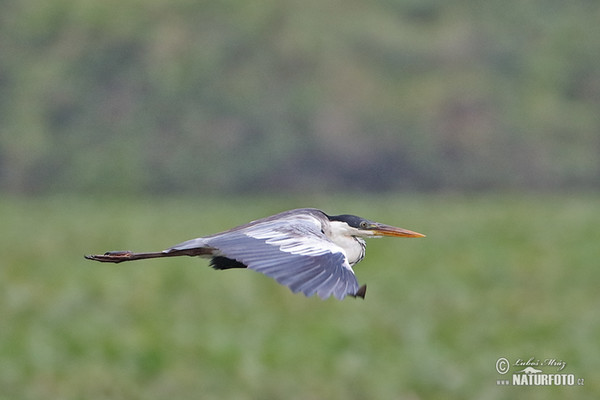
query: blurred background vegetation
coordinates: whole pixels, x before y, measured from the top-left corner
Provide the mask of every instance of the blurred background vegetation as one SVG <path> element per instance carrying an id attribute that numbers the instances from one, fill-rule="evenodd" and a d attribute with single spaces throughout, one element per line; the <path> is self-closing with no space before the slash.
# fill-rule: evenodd
<path id="1" fill-rule="evenodd" d="M 0 252 L 2 256 L 0 272 L 0 398 L 13 399 L 272 399 L 330 399 L 334 400 L 391 399 L 597 399 L 600 392 L 598 285 L 600 278 L 600 203 L 597 196 L 497 196 L 392 196 L 306 198 L 242 197 L 209 200 L 202 196 L 186 198 L 100 199 L 60 196 L 12 200 L 0 199 Z M 244 270 L 212 271 L 205 260 L 182 258 L 113 265 L 85 261 L 81 255 L 113 249 L 154 250 L 200 235 L 212 233 L 278 210 L 307 204 L 360 215 L 416 229 L 429 235 L 424 239 L 381 239 L 368 242 L 367 256 L 355 269 L 359 282 L 369 284 L 366 300 L 305 298 L 259 273 Z M 496 385 L 496 381 L 505 377 L 497 373 L 494 365 L 500 356 L 509 359 L 554 359 L 568 363 L 562 372 L 584 380 L 584 386 L 516 387 Z M 541 367 L 545 373 L 556 373 L 557 368 Z"/>
<path id="2" fill-rule="evenodd" d="M 600 180 L 600 23 L 600 4 L 595 1 L 449 1 L 433 0 L 323 1 L 55 0 L 4 0 L 0 6 L 0 191 L 15 193 L 79 192 L 180 193 L 234 193 L 270 190 L 294 192 L 309 190 L 408 190 L 522 188 L 565 189 L 597 187 Z"/>
<path id="3" fill-rule="evenodd" d="M 227 0 L 2 0 L 0 10 L 0 398 L 21 399 L 450 399 L 527 399 L 597 398 L 600 391 L 598 294 L 600 247 L 600 1 L 494 0 L 255 1 Z M 332 213 L 352 213 L 428 234 L 425 240 L 371 241 L 366 258 L 356 269 L 359 282 L 370 285 L 366 301 L 305 298 L 252 271 L 211 271 L 204 260 L 170 259 L 115 266 L 84 261 L 83 254 L 123 249 L 156 251 L 193 237 L 209 234 L 286 209 L 314 206 Z M 498 387 L 497 358 L 554 358 L 567 362 L 566 371 L 586 380 L 582 387 Z"/>

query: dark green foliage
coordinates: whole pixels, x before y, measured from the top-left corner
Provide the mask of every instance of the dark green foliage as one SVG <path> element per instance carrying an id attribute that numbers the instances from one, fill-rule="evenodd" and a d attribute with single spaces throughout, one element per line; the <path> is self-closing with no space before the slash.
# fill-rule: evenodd
<path id="1" fill-rule="evenodd" d="M 339 3 L 289 0 L 272 2 L 230 1 L 107 1 L 31 0 L 0 3 L 0 190 L 19 193 L 68 191 L 155 192 L 255 192 L 263 190 L 378 189 L 485 189 L 495 187 L 532 188 L 596 187 L 600 179 L 600 75 L 597 58 L 600 53 L 600 3 L 592 1 L 386 1 Z"/>

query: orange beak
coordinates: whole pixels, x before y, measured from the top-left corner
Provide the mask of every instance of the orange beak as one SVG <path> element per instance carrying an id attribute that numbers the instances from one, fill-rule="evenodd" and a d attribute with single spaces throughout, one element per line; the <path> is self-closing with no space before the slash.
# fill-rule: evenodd
<path id="1" fill-rule="evenodd" d="M 378 236 L 404 237 L 413 238 L 425 237 L 426 235 L 405 229 L 391 226 L 383 224 L 375 223 L 371 230 Z"/>

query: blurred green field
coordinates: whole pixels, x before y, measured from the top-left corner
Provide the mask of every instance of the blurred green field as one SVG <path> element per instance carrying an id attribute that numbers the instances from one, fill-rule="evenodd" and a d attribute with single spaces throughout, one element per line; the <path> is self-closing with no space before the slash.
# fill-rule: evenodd
<path id="1" fill-rule="evenodd" d="M 594 194 L 577 195 L 479 196 L 438 195 L 331 198 L 144 199 L 4 198 L 0 201 L 2 267 L 0 271 L 0 399 L 309 399 L 533 399 L 596 398 L 600 392 L 600 290 L 600 198 Z M 281 210 L 310 205 L 334 213 L 351 213 L 428 234 L 427 239 L 382 239 L 369 241 L 366 259 L 355 268 L 360 283 L 368 283 L 366 300 L 322 300 L 295 294 L 260 274 L 245 270 L 212 271 L 205 260 L 186 258 L 143 261 L 110 266 L 83 260 L 83 254 L 123 249 L 141 251 L 161 249 L 190 238 L 219 231 Z M 568 364 L 562 372 L 586 379 L 583 387 L 498 387 L 495 365 L 497 358 L 555 358 Z"/>

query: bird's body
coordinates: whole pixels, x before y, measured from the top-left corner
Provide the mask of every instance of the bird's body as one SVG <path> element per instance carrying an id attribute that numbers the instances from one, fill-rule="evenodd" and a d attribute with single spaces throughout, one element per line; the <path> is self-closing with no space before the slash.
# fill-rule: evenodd
<path id="1" fill-rule="evenodd" d="M 323 299 L 333 296 L 342 300 L 346 295 L 364 297 L 367 286 L 359 286 L 351 266 L 361 261 L 365 254 L 365 243 L 363 237 L 395 236 L 406 237 L 423 237 L 424 235 L 403 229 L 381 224 L 351 215 L 330 216 L 319 210 L 310 208 L 287 211 L 248 223 L 223 232 L 186 241 L 160 252 L 146 253 L 135 253 L 128 251 L 108 252 L 102 255 L 91 255 L 86 258 L 98 261 L 115 263 L 141 259 L 180 256 L 184 255 L 211 258 L 211 266 L 216 269 L 247 268 L 255 270 L 273 278 L 282 284 L 287 286 L 294 292 L 301 292 L 308 296 L 317 294 Z"/>

